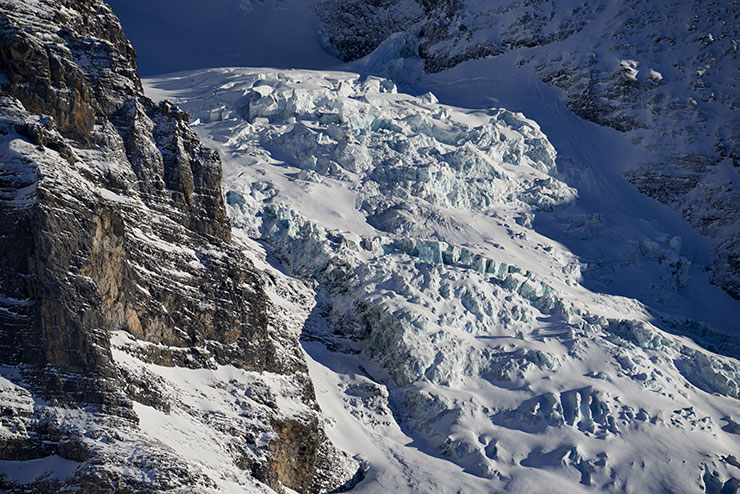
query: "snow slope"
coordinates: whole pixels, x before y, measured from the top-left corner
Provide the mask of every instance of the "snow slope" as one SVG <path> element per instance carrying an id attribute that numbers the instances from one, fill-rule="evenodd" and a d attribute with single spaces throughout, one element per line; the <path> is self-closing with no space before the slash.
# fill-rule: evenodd
<path id="1" fill-rule="evenodd" d="M 469 107 L 442 105 L 433 94 L 404 95 L 388 80 L 349 73 L 216 68 L 146 80 L 149 96 L 172 99 L 189 111 L 195 130 L 223 156 L 225 193 L 233 223 L 248 236 L 262 241 L 269 264 L 304 281 L 295 290 L 306 293 L 292 302 L 289 290 L 280 290 L 303 323 L 303 337 L 319 402 L 332 425 L 327 432 L 338 445 L 366 460 L 368 470 L 358 492 L 392 488 L 400 492 L 525 492 L 549 486 L 553 492 L 694 492 L 736 488 L 740 474 L 737 457 L 740 384 L 737 336 L 740 305 L 708 281 L 706 245 L 676 214 L 638 194 L 617 172 L 637 151 L 622 135 L 572 117 L 552 91 L 527 72 L 507 72 L 503 62 L 488 74 L 449 71 L 440 76 L 415 81 L 416 92 L 432 86 L 441 99 Z M 518 113 L 487 107 L 495 95 L 497 104 L 534 116 L 540 125 Z"/>
<path id="2" fill-rule="evenodd" d="M 601 127 L 574 116 L 560 101 L 559 91 L 543 84 L 532 71 L 514 69 L 515 57 L 501 57 L 455 68 L 429 78 L 428 87 L 446 101 L 474 108 L 494 104 L 522 112 L 537 121 L 556 149 L 567 183 L 578 190 L 580 200 L 577 208 L 566 208 L 551 214 L 538 215 L 534 229 L 564 244 L 588 266 L 584 271 L 584 283 L 596 290 L 638 299 L 654 311 L 711 323 L 716 330 L 736 335 L 740 329 L 733 318 L 738 304 L 728 295 L 708 282 L 707 271 L 713 261 L 712 241 L 698 234 L 679 214 L 641 194 L 623 178 L 622 174 L 644 159 L 641 148 L 630 142 L 628 137 L 612 129 Z M 672 241 L 675 256 L 653 252 L 667 248 Z M 659 287 L 670 278 L 674 289 L 667 291 Z M 508 79 L 487 74 L 518 74 Z M 589 232 L 572 232 L 584 228 Z"/>
<path id="3" fill-rule="evenodd" d="M 354 68 L 410 82 L 413 88 L 423 81 L 474 83 L 481 91 L 461 92 L 473 106 L 488 105 L 481 96 L 496 96 L 498 79 L 519 80 L 528 73 L 560 91 L 551 101 L 562 101 L 572 112 L 589 121 L 621 131 L 639 150 L 638 158 L 619 170 L 643 193 L 682 213 L 696 230 L 710 238 L 716 257 L 712 265 L 713 282 L 740 299 L 740 216 L 739 167 L 738 60 L 737 41 L 740 34 L 740 13 L 735 2 L 711 2 L 664 0 L 579 1 L 517 0 L 480 1 L 408 0 L 390 4 L 360 0 L 320 0 L 317 7 L 323 32 L 347 60 L 369 55 Z M 355 40 L 377 22 L 391 29 L 374 29 L 364 44 Z M 390 10 L 394 22 L 386 20 Z"/>

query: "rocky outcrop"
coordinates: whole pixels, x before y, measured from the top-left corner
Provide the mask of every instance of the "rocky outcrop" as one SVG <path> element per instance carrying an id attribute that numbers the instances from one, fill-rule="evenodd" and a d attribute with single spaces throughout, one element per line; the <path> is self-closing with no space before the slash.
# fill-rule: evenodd
<path id="1" fill-rule="evenodd" d="M 140 405 L 171 414 L 183 412 L 207 429 L 232 440 L 238 435 L 192 411 L 193 405 L 173 394 L 155 373 L 169 367 L 217 372 L 222 366 L 241 369 L 245 376 L 276 375 L 295 391 L 298 411 L 251 402 L 227 417 L 234 427 L 265 438 L 234 446 L 232 483 L 263 489 L 255 478 L 280 491 L 282 484 L 305 493 L 337 488 L 353 476 L 354 463 L 335 450 L 324 434 L 296 330 L 275 319 L 262 275 L 255 269 L 241 247 L 233 243 L 221 191 L 221 166 L 217 153 L 203 146 L 188 125 L 188 116 L 167 102 L 157 105 L 144 96 L 135 65 L 135 54 L 110 8 L 100 0 L 3 0 L 0 4 L 0 225 L 0 363 L 3 367 L 0 428 L 1 460 L 62 462 L 74 467 L 65 478 L 55 474 L 29 485 L 0 477 L 0 487 L 15 493 L 79 488 L 86 492 L 151 492 L 175 488 L 215 488 L 224 479 L 148 437 Z M 113 350 L 110 343 L 112 332 L 131 335 Z M 223 389 L 216 378 L 207 389 Z M 241 392 L 249 394 L 250 382 Z"/>
<path id="2" fill-rule="evenodd" d="M 323 0 L 318 3 L 318 11 L 322 21 L 322 37 L 329 51 L 336 51 L 339 56 L 346 61 L 358 59 L 370 53 L 395 32 L 405 31 L 415 24 L 424 14 L 423 8 L 413 0 L 405 0 L 398 2 L 383 0 L 353 1 Z"/>

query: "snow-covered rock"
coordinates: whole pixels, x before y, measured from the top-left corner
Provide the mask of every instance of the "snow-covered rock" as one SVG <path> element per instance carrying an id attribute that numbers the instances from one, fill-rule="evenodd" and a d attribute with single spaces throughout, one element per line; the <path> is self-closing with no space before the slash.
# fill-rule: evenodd
<path id="1" fill-rule="evenodd" d="M 188 124 L 188 115 L 169 103 L 157 104 L 145 97 L 134 65 L 135 55 L 111 9 L 102 1 L 0 0 L 0 373 L 0 490 L 4 492 L 224 492 L 268 492 L 288 486 L 305 492 L 330 490 L 351 484 L 360 464 L 334 447 L 326 436 L 299 340 L 301 326 L 278 313 L 279 297 L 272 299 L 266 288 L 269 283 L 249 258 L 249 250 L 234 241 L 221 189 L 222 168 L 218 155 L 203 145 Z"/>

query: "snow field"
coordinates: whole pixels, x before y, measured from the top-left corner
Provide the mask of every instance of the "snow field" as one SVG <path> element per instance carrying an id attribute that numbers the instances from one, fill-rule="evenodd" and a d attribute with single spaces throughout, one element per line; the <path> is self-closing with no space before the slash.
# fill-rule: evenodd
<path id="1" fill-rule="evenodd" d="M 583 285 L 583 264 L 564 246 L 533 230 L 533 216 L 577 205 L 579 192 L 564 183 L 555 149 L 534 122 L 503 109 L 467 110 L 439 104 L 433 95 L 401 95 L 390 81 L 352 74 L 246 69 L 216 69 L 147 80 L 160 96 L 170 95 L 193 116 L 196 130 L 224 159 L 224 188 L 233 224 L 261 242 L 282 268 L 315 288 L 315 305 L 304 321 L 303 334 L 324 412 L 336 422 L 332 438 L 368 463 L 368 475 L 357 489 L 376 489 L 386 485 L 379 472 L 387 472 L 405 492 L 428 492 L 430 484 L 451 491 L 449 466 L 432 473 L 420 458 L 446 458 L 461 469 L 471 492 L 524 491 L 534 485 L 555 485 L 554 492 L 573 489 L 618 491 L 635 489 L 681 491 L 687 484 L 699 487 L 706 475 L 723 484 L 739 474 L 729 459 L 740 443 L 727 426 L 736 414 L 740 371 L 736 360 L 707 352 L 689 339 L 659 330 L 653 311 L 636 300 L 597 292 Z M 681 240 L 642 241 L 639 254 L 654 263 L 681 267 Z M 584 239 L 601 220 L 596 213 L 577 216 Z M 679 291 L 687 276 L 679 271 L 664 285 Z M 341 436 L 353 430 L 363 439 L 353 446 Z M 672 463 L 680 460 L 690 466 L 677 472 Z"/>

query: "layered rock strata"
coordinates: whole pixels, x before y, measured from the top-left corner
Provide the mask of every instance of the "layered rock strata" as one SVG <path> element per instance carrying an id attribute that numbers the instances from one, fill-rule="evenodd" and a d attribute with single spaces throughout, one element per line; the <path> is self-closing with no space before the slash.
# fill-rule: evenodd
<path id="1" fill-rule="evenodd" d="M 112 10 L 103 1 L 4 0 L 0 5 L 0 350 L 1 375 L 0 461 L 61 462 L 69 468 L 66 477 L 56 473 L 26 485 L 12 478 L 0 478 L 0 488 L 13 492 L 81 489 L 86 492 L 149 492 L 178 488 L 216 489 L 224 483 L 261 490 L 286 486 L 304 493 L 337 488 L 352 478 L 357 465 L 334 449 L 322 431 L 320 415 L 298 340 L 300 330 L 279 320 L 264 286 L 264 278 L 232 238 L 221 192 L 221 166 L 218 154 L 203 145 L 188 125 L 188 115 L 166 102 L 158 105 L 145 97 L 136 70 L 134 52 Z M 227 472 L 210 470 L 207 463 L 188 462 L 182 452 L 152 439 L 141 414 L 164 413 L 163 424 L 180 413 L 229 442 Z M 206 389 L 226 389 L 227 383 L 217 380 L 221 368 L 239 369 L 231 402 L 225 397 L 223 413 L 198 408 L 173 391 L 161 375 L 167 368 L 214 373 Z M 269 400 L 254 398 L 253 387 L 277 394 L 288 388 L 295 406 L 287 410 Z M 110 335 L 122 335 L 112 350 Z"/>

